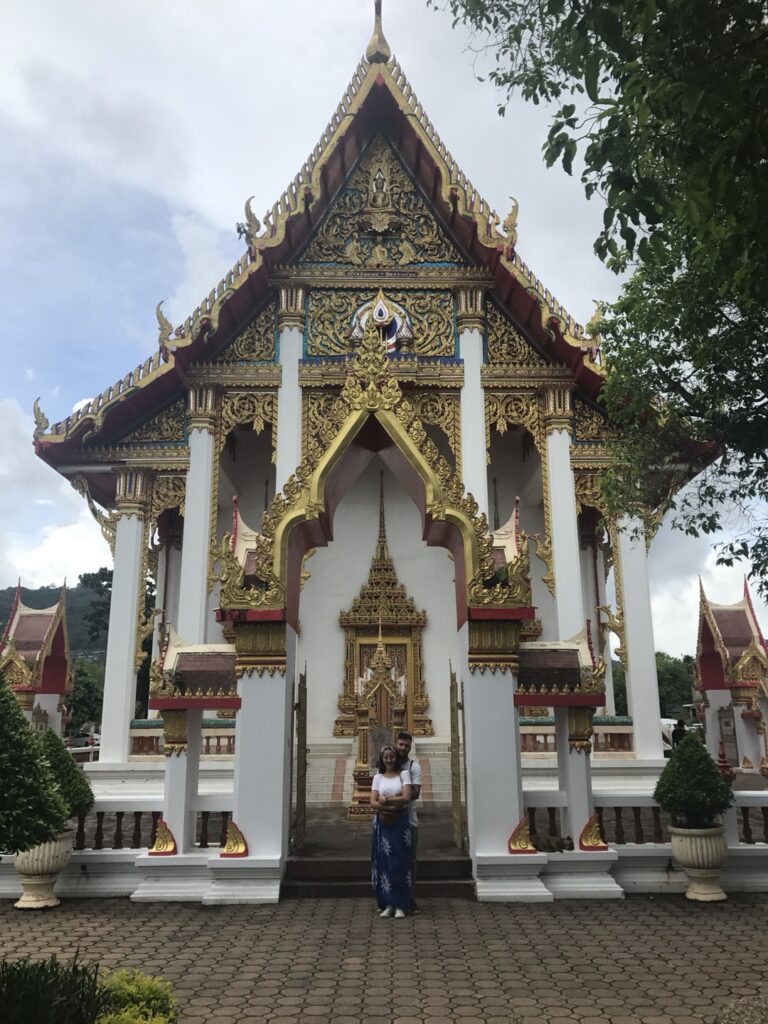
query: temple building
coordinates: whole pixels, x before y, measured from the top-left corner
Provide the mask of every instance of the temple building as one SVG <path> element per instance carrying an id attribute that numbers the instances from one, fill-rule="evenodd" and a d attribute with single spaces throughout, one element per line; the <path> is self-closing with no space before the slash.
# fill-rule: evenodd
<path id="1" fill-rule="evenodd" d="M 8 620 L 0 640 L 0 670 L 26 717 L 37 731 L 42 732 L 49 728 L 62 736 L 67 719 L 67 699 L 72 691 L 72 672 L 66 621 L 66 587 L 62 588 L 58 602 L 46 609 L 29 608 L 21 601 L 21 585 L 19 581 Z"/>
<path id="2" fill-rule="evenodd" d="M 459 841 L 467 840 L 479 899 L 546 899 L 576 893 L 613 897 L 623 894 L 609 872 L 617 857 L 599 837 L 591 789 L 593 729 L 614 716 L 609 632 L 617 634 L 627 675 L 626 763 L 658 767 L 662 749 L 646 554 L 652 524 L 607 519 L 599 490 L 611 429 L 599 402 L 604 375 L 598 338 L 583 331 L 523 262 L 517 240 L 517 206 L 501 221 L 454 163 L 383 37 L 379 8 L 372 39 L 325 131 L 296 177 L 261 222 L 245 203 L 244 255 L 182 324 L 171 325 L 159 304 L 155 353 L 84 407 L 53 425 L 36 405 L 35 451 L 82 494 L 115 553 L 101 748 L 101 764 L 127 765 L 142 641 L 154 631 L 150 712 L 162 717 L 166 758 L 162 823 L 152 852 L 140 858 L 144 880 L 135 899 L 198 898 L 211 902 L 276 899 L 290 844 L 301 832 L 307 788 L 306 750 L 346 758 L 344 815 L 367 814 L 366 776 L 374 749 L 400 727 L 414 733 L 419 757 L 444 763 Z M 532 842 L 523 797 L 520 717 L 550 719 L 563 831 L 573 848 L 556 870 Z M 221 852 L 195 850 L 194 814 L 204 719 L 234 727 L 233 800 L 228 842 Z M 144 609 L 147 577 L 155 581 L 157 609 Z M 604 585 L 613 568 L 616 602 L 609 608 Z"/>
<path id="3" fill-rule="evenodd" d="M 699 624 L 696 657 L 695 696 L 698 715 L 704 724 L 707 746 L 713 757 L 743 770 L 758 770 L 768 777 L 768 648 L 755 614 L 746 578 L 742 600 L 726 605 L 711 603 L 700 584 Z"/>

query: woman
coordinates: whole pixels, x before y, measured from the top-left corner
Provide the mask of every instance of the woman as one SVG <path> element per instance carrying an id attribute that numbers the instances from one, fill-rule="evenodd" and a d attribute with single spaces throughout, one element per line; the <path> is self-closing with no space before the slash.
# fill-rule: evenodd
<path id="1" fill-rule="evenodd" d="M 411 797 L 411 778 L 408 770 L 398 770 L 398 755 L 394 746 L 386 745 L 381 750 L 377 773 L 372 781 L 371 804 L 375 812 L 372 836 L 372 882 L 381 916 L 403 918 L 414 906 L 411 894 L 411 874 L 410 831 L 408 809 Z"/>

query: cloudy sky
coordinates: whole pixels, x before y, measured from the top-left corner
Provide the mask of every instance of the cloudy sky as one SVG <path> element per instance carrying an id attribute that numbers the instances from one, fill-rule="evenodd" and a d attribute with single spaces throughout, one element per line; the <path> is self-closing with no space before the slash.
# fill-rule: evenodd
<path id="1" fill-rule="evenodd" d="M 91 0 L 6 0 L 0 18 L 0 288 L 2 295 L 0 406 L 0 586 L 56 583 L 107 563 L 110 554 L 78 495 L 31 453 L 32 403 L 37 395 L 51 422 L 64 417 L 79 400 L 95 395 L 147 357 L 156 346 L 155 305 L 161 298 L 173 323 L 185 318 L 242 252 L 234 227 L 250 194 L 258 214 L 272 205 L 310 152 L 341 96 L 371 34 L 373 0 L 227 0 L 138 0 L 120 5 Z M 504 216 L 514 195 L 520 202 L 519 249 L 528 264 L 575 317 L 585 323 L 598 299 L 614 297 L 618 284 L 591 253 L 602 210 L 584 200 L 580 184 L 556 169 L 547 172 L 539 155 L 550 118 L 546 109 L 512 101 L 503 120 L 496 115 L 498 95 L 476 76 L 484 70 L 468 48 L 468 36 L 443 12 L 427 10 L 424 0 L 385 0 L 384 27 L 391 46 L 440 135 L 482 195 Z M 694 650 L 699 571 L 712 598 L 726 602 L 740 598 L 742 569 L 717 569 L 708 542 L 691 540 L 662 529 L 652 549 L 651 569 L 657 647 L 679 655 Z"/>

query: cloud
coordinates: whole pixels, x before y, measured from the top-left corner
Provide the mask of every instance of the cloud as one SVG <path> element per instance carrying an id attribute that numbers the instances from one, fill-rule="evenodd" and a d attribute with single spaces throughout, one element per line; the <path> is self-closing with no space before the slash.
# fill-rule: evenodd
<path id="1" fill-rule="evenodd" d="M 79 574 L 112 562 L 109 549 L 79 496 L 68 483 L 34 454 L 31 441 L 34 424 L 31 418 L 24 414 L 16 399 L 2 399 L 0 403 L 0 587 L 13 585 L 20 576 L 24 585 L 32 587 L 61 582 L 65 576 L 73 583 Z"/>

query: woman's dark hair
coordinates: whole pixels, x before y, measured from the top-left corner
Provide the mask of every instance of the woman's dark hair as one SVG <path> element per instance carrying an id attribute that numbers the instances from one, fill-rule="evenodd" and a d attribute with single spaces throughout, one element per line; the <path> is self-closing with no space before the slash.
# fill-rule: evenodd
<path id="1" fill-rule="evenodd" d="M 399 756 L 395 747 L 391 744 L 387 744 L 381 747 L 378 764 L 378 771 L 382 774 L 388 770 L 384 764 L 383 755 L 386 750 L 391 750 L 395 755 L 395 770 L 399 770 Z"/>

